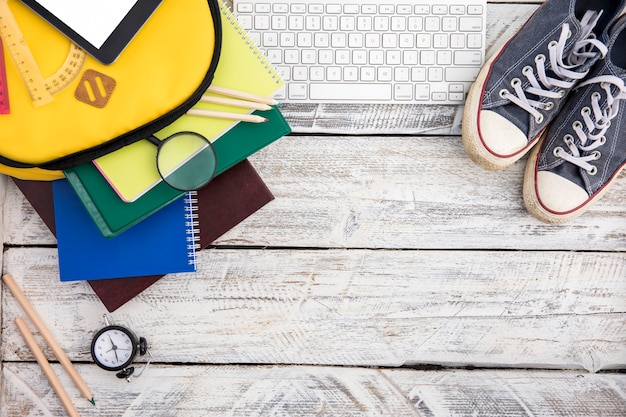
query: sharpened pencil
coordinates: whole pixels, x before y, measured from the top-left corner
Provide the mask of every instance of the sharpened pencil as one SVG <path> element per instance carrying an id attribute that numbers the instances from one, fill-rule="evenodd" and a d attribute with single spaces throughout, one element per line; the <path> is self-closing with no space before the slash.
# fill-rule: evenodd
<path id="1" fill-rule="evenodd" d="M 26 323 L 22 317 L 18 317 L 15 321 L 19 330 L 34 356 L 61 402 L 70 417 L 80 417 L 78 412 L 51 366 L 29 329 Z"/>
<path id="2" fill-rule="evenodd" d="M 223 97 L 208 95 L 203 95 L 200 101 L 207 103 L 220 104 L 235 107 L 257 110 L 266 111 L 271 109 L 271 106 L 266 104 L 250 101 Z"/>
<path id="3" fill-rule="evenodd" d="M 254 123 L 261 123 L 266 122 L 269 120 L 261 116 L 250 114 L 242 114 L 222 112 L 199 109 L 190 109 L 187 113 L 188 115 L 206 117 L 234 120 L 238 121 Z"/>
<path id="4" fill-rule="evenodd" d="M 93 394 L 75 368 L 65 353 L 49 331 L 40 317 L 19 287 L 10 274 L 6 274 L 1 277 L 24 311 L 41 335 L 72 380 L 85 398 L 95 405 Z"/>
<path id="5" fill-rule="evenodd" d="M 217 86 L 210 86 L 207 90 L 207 92 L 213 93 L 221 95 L 228 96 L 244 100 L 253 101 L 270 105 L 279 105 L 278 101 L 270 97 L 266 97 L 254 94 L 231 89 L 221 87 Z"/>

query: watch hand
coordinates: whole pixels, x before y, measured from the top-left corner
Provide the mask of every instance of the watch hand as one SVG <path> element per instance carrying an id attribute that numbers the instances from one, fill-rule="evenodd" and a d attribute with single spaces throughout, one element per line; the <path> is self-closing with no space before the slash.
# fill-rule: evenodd
<path id="1" fill-rule="evenodd" d="M 117 349 L 117 347 L 113 341 L 110 335 L 109 336 L 109 337 L 112 347 L 113 350 Z"/>

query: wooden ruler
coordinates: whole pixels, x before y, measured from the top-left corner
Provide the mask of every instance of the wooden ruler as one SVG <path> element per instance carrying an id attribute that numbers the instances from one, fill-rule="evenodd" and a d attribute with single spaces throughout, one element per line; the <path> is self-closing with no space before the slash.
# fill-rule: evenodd
<path id="1" fill-rule="evenodd" d="M 4 52 L 3 43 L 0 37 L 0 114 L 10 114 L 9 98 L 8 93 L 8 84 L 6 74 L 6 70 L 4 56 Z"/>
<path id="2" fill-rule="evenodd" d="M 86 60 L 86 52 L 74 44 L 70 42 L 70 50 L 66 59 L 61 68 L 48 78 L 44 78 L 29 47 L 26 42 L 17 22 L 12 14 L 7 0 L 0 0 L 0 36 L 4 42 L 4 45 L 12 59 L 35 107 L 39 107 L 53 101 L 53 95 L 65 88 L 78 76 Z"/>

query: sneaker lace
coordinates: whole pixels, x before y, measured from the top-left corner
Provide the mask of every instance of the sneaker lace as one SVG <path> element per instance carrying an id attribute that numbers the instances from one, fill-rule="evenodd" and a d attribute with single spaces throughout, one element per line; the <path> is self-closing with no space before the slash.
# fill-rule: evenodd
<path id="1" fill-rule="evenodd" d="M 605 75 L 592 78 L 581 83 L 579 87 L 596 83 L 605 91 L 606 100 L 602 106 L 600 93 L 594 92 L 591 97 L 591 107 L 584 107 L 581 112 L 583 122 L 575 121 L 572 125 L 578 141 L 570 134 L 565 135 L 563 139 L 567 147 L 567 151 L 561 147 L 554 148 L 554 155 L 585 170 L 591 175 L 595 175 L 598 168 L 590 163 L 601 158 L 601 153 L 597 149 L 606 143 L 605 133 L 611 124 L 611 120 L 617 116 L 621 99 L 626 101 L 626 87 L 623 80 L 615 76 Z"/>
<path id="2" fill-rule="evenodd" d="M 562 99 L 565 95 L 565 90 L 571 89 L 576 83 L 587 75 L 588 71 L 578 72 L 574 70 L 584 64 L 589 60 L 599 56 L 604 57 L 607 52 L 607 47 L 597 39 L 592 31 L 603 12 L 587 11 L 581 20 L 581 32 L 580 39 L 576 41 L 572 50 L 565 58 L 564 51 L 567 40 L 572 34 L 567 23 L 563 24 L 559 40 L 550 42 L 548 46 L 551 71 L 558 79 L 547 75 L 545 65 L 546 57 L 542 54 L 535 56 L 535 70 L 530 66 L 523 67 L 522 72 L 530 84 L 527 88 L 522 89 L 522 82 L 518 77 L 510 81 L 514 90 L 514 94 L 505 89 L 501 90 L 500 96 L 512 102 L 532 115 L 537 123 L 543 123 L 543 114 L 538 110 L 551 110 L 555 104 L 549 99 Z M 539 100 L 529 99 L 526 94 L 535 95 Z M 538 101 L 545 97 L 548 101 Z M 553 91 L 554 87 L 560 90 Z"/>

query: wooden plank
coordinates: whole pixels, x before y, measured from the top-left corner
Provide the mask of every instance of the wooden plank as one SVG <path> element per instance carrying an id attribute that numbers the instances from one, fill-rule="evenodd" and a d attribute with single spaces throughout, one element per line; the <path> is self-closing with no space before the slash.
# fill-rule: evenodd
<path id="1" fill-rule="evenodd" d="M 81 415 L 96 417 L 124 416 L 128 417 L 143 416 L 228 416 L 232 417 L 269 416 L 401 416 L 414 417 L 441 416 L 458 417 L 475 416 L 488 417 L 513 416 L 622 417 L 626 412 L 626 374 L 580 374 L 575 372 L 454 370 L 435 371 L 372 369 L 340 367 L 284 366 L 152 366 L 140 377 L 129 383 L 120 380 L 93 365 L 79 365 L 78 370 L 92 386 L 97 387 L 95 408 L 81 397 L 55 363 L 55 367 Z M 60 403 L 47 384 L 36 364 L 7 363 L 3 370 L 4 384 L 0 414 L 6 417 L 64 415 Z"/>
<path id="2" fill-rule="evenodd" d="M 156 362 L 361 365 L 366 366 L 394 366 L 424 364 L 452 366 L 478 366 L 588 369 L 594 371 L 626 367 L 626 257 L 623 253 L 412 251 L 354 250 L 217 250 L 200 251 L 198 273 L 167 276 L 111 315 L 112 321 L 130 326 L 151 343 Z M 101 327 L 104 310 L 86 283 L 59 283 L 55 249 L 40 248 L 10 248 L 5 254 L 4 271 L 12 273 L 72 360 L 90 360 L 88 349 L 93 332 Z M 31 356 L 11 322 L 21 313 L 14 299 L 5 294 L 2 353 L 6 360 L 30 360 Z"/>
<path id="3" fill-rule="evenodd" d="M 522 188 L 525 159 L 505 171 L 488 173 L 470 161 L 458 137 L 323 137 L 291 136 L 283 138 L 254 155 L 251 160 L 275 196 L 275 200 L 217 241 L 217 245 L 415 249 L 477 249 L 626 251 L 626 217 L 624 210 L 626 175 L 622 174 L 597 205 L 578 219 L 563 226 L 546 225 L 533 218 L 523 207 Z M 24 201 L 14 185 L 9 183 L 6 212 L 6 242 L 12 244 L 55 244 L 53 237 Z"/>

